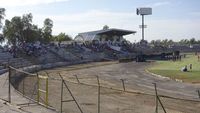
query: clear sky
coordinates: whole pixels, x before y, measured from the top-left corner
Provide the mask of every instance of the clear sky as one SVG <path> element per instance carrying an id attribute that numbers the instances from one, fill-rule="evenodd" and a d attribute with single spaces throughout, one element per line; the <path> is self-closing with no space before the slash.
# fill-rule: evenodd
<path id="1" fill-rule="evenodd" d="M 200 41 L 200 0 L 0 0 L 0 7 L 6 8 L 6 19 L 10 19 L 14 16 L 22 16 L 23 14 L 32 13 L 33 15 L 33 23 L 37 25 L 42 28 L 44 19 L 48 17 L 53 20 L 54 24 L 53 30 L 53 34 L 57 34 L 61 32 L 64 32 L 74 37 L 80 32 L 84 32 L 92 30 L 97 30 L 102 29 L 104 25 L 108 25 L 111 28 L 117 28 L 137 31 L 138 32 L 134 35 L 127 36 L 126 38 L 132 42 L 137 41 L 141 39 L 141 29 L 138 27 L 141 23 L 141 16 L 136 15 L 136 8 L 141 7 L 153 7 L 153 14 L 145 17 L 145 24 L 147 25 L 147 29 L 145 29 L 145 39 L 149 40 L 156 39 L 166 39 L 164 38 L 172 39 L 176 41 L 185 38 L 195 38 Z"/>

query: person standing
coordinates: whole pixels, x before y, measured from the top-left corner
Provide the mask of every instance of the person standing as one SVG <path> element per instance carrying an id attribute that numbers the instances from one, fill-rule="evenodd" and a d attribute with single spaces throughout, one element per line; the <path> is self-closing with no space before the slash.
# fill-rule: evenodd
<path id="1" fill-rule="evenodd" d="M 189 65 L 190 70 L 192 70 L 192 64 Z"/>

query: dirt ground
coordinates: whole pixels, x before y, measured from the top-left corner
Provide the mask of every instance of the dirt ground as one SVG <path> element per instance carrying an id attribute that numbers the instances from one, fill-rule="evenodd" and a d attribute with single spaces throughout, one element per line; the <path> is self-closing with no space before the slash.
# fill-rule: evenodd
<path id="1" fill-rule="evenodd" d="M 74 66 L 62 67 L 47 70 L 43 70 L 38 73 L 42 75 L 46 75 L 46 71 L 50 77 L 48 82 L 49 92 L 49 105 L 54 107 L 60 111 L 61 99 L 61 81 L 56 79 L 60 79 L 57 73 L 60 73 L 64 78 L 70 90 L 74 96 L 81 108 L 84 113 L 97 113 L 98 99 L 98 93 L 97 80 L 96 75 L 98 75 L 100 79 L 100 83 L 102 87 L 100 89 L 100 112 L 103 113 L 155 113 L 155 94 L 154 87 L 152 83 L 155 82 L 158 84 L 158 94 L 179 98 L 185 99 L 198 100 L 194 89 L 200 85 L 195 85 L 182 83 L 178 83 L 174 81 L 162 79 L 148 74 L 144 71 L 145 67 L 149 65 L 149 63 L 138 63 L 132 62 L 128 63 L 108 62 L 99 62 L 97 63 L 83 64 Z M 168 98 L 160 97 L 162 103 L 167 112 L 168 113 L 200 113 L 200 102 L 189 101 L 173 99 Z M 63 113 L 78 113 L 80 112 L 74 101 L 72 101 L 63 103 Z M 34 88 L 29 88 L 35 85 L 32 84 L 33 78 L 27 77 L 25 80 L 25 86 L 26 94 L 33 92 Z M 63 89 L 63 100 L 73 100 L 65 86 Z M 119 91 L 119 90 L 123 90 L 122 83 L 120 79 L 124 79 L 125 83 L 125 90 L 130 92 Z M 45 82 L 41 80 L 41 89 L 45 89 Z M 158 108 L 159 113 L 164 113 L 160 104 Z M 41 100 L 45 98 L 45 94 L 41 94 Z M 75 76 L 73 75 L 77 75 L 80 83 L 79 84 Z M 145 94 L 134 93 L 130 93 L 133 92 L 142 92 Z M 22 83 L 18 86 L 22 88 Z M 32 98 L 36 98 L 34 95 Z M 30 89 L 33 91 L 28 91 Z"/>

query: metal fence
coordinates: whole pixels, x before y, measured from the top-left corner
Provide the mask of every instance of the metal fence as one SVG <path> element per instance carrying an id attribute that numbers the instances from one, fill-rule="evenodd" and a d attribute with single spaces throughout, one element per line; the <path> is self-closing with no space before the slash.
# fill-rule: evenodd
<path id="1" fill-rule="evenodd" d="M 32 74 L 22 70 L 13 67 L 9 67 L 9 83 L 23 96 L 30 99 L 30 103 L 26 104 L 34 103 L 33 102 L 55 110 L 62 113 L 139 113 L 181 113 L 176 111 L 177 109 L 183 113 L 194 113 L 199 112 L 198 109 L 184 108 L 186 107 L 181 105 L 185 104 L 193 107 L 198 107 L 199 101 L 195 101 L 183 99 L 176 98 L 167 96 L 159 95 L 159 91 L 157 91 L 156 85 L 154 82 L 155 90 L 155 94 L 150 94 L 131 90 L 127 87 L 124 79 L 119 79 L 120 83 L 116 85 L 109 85 L 99 76 L 94 75 L 86 76 L 75 75 L 69 76 L 61 75 L 60 73 L 54 74 L 56 73 L 41 72 Z M 8 91 L 8 101 L 12 103 L 12 95 L 10 91 Z M 8 89 L 10 90 L 11 85 Z"/>

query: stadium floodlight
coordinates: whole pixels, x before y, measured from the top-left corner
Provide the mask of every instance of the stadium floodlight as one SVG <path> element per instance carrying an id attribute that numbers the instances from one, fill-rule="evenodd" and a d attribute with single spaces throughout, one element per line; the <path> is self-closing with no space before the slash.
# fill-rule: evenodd
<path id="1" fill-rule="evenodd" d="M 148 25 L 144 25 L 144 15 L 152 15 L 152 8 L 146 7 L 140 7 L 142 8 L 137 8 L 136 10 L 136 14 L 139 15 L 143 16 L 142 17 L 142 25 L 139 25 L 140 28 L 142 28 L 142 40 L 144 40 L 144 28 L 148 27 L 146 26 Z"/>
<path id="2" fill-rule="evenodd" d="M 137 15 L 152 15 L 152 8 L 145 7 L 147 8 L 144 7 L 142 8 L 137 8 L 137 12 L 136 10 Z"/>

